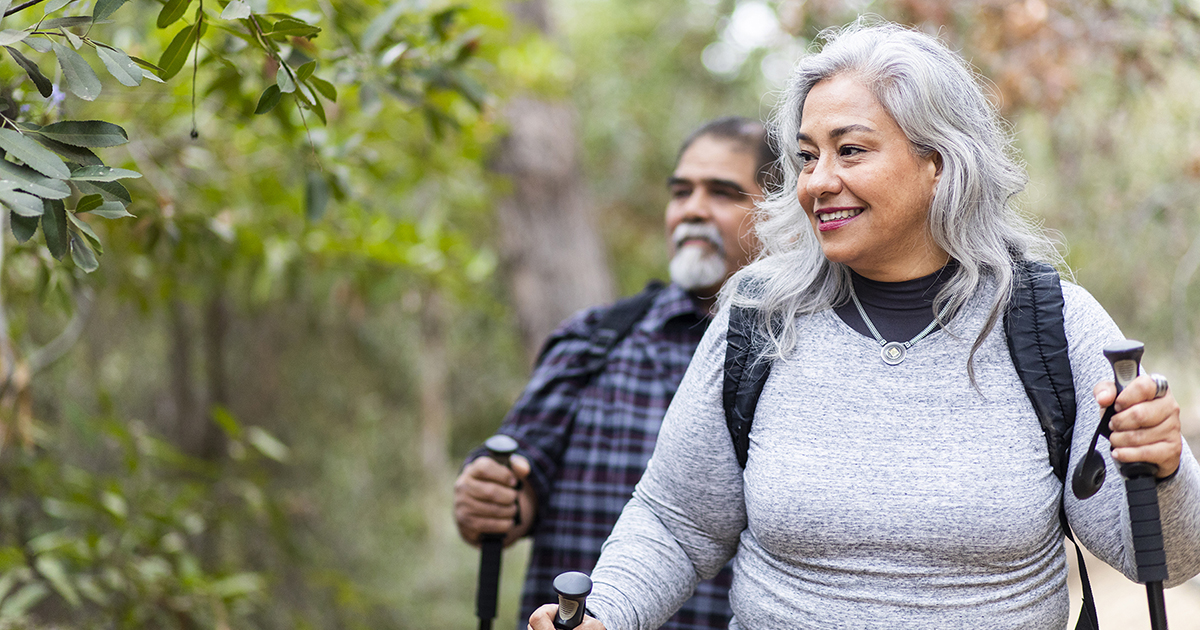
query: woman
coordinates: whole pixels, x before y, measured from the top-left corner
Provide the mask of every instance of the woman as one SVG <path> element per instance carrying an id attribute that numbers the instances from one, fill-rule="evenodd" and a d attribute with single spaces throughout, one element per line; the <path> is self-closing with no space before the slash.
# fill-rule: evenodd
<path id="1" fill-rule="evenodd" d="M 759 230 L 765 255 L 733 279 L 725 302 L 757 308 L 763 321 L 787 321 L 766 352 L 773 365 L 755 413 L 746 468 L 739 467 L 722 412 L 722 376 L 728 308 L 711 325 L 667 414 L 653 458 L 606 546 L 596 570 L 585 629 L 655 628 L 690 592 L 693 584 L 734 558 L 731 628 L 1065 628 L 1068 618 L 1067 566 L 1058 514 L 1064 488 L 1048 463 L 1045 438 L 1009 356 L 1002 325 L 1015 260 L 1057 261 L 1053 245 L 1007 204 L 1025 184 L 997 115 L 961 58 L 931 37 L 890 24 L 871 26 L 860 22 L 828 36 L 822 51 L 801 60 L 776 120 L 786 171 L 784 186 L 767 200 Z M 1200 573 L 1200 467 L 1181 437 L 1177 402 L 1143 375 L 1121 393 L 1112 422 L 1111 458 L 1121 462 L 1156 463 L 1170 587 Z M 1072 472 L 1115 392 L 1103 347 L 1124 336 L 1084 289 L 1064 281 L 1064 317 L 1079 409 L 1071 452 Z M 1101 559 L 1133 577 L 1135 570 L 1122 483 L 1109 481 L 1097 495 L 1083 502 L 1066 492 L 1064 509 L 1079 540 Z M 529 622 L 534 630 L 549 630 L 555 606 L 545 606 Z M 897 355 L 881 354 L 880 346 L 891 341 L 907 342 Z M 1108 479 L 1120 480 L 1110 461 Z"/>

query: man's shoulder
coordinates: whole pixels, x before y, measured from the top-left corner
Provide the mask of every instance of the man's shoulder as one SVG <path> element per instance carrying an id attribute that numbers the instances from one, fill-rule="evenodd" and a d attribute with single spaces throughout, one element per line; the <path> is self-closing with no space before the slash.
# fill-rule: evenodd
<path id="1" fill-rule="evenodd" d="M 638 293 L 621 298 L 609 303 L 585 308 L 576 312 L 561 323 L 550 338 L 569 336 L 589 337 L 597 330 L 604 326 L 619 325 L 623 323 L 615 320 L 622 319 L 622 315 L 632 319 L 634 323 L 652 317 L 654 311 L 672 302 L 677 302 L 684 291 L 674 284 L 666 284 L 653 279 Z"/>

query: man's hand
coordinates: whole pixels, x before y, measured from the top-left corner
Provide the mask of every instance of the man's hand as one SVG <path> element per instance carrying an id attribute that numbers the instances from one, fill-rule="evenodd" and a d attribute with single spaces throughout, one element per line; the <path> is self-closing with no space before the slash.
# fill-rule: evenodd
<path id="1" fill-rule="evenodd" d="M 1169 390 L 1162 398 L 1154 398 L 1157 388 L 1156 383 L 1147 374 L 1138 377 L 1116 397 L 1116 412 L 1110 421 L 1111 435 L 1109 439 L 1113 458 L 1121 463 L 1144 462 L 1152 463 L 1158 466 L 1157 478 L 1164 478 L 1174 473 L 1178 468 L 1182 451 L 1182 441 L 1179 405 Z M 1113 403 L 1116 387 L 1112 382 L 1101 382 L 1094 387 L 1094 397 L 1103 409 Z"/>
<path id="2" fill-rule="evenodd" d="M 558 604 L 547 604 L 536 609 L 530 618 L 528 626 L 529 630 L 555 630 L 553 623 L 555 615 L 558 613 Z M 582 623 L 577 626 L 578 630 L 605 630 L 605 626 L 598 620 L 592 617 L 584 616 Z"/>
<path id="3" fill-rule="evenodd" d="M 478 546 L 481 533 L 506 533 L 505 545 L 507 546 L 527 533 L 534 519 L 537 506 L 536 496 L 531 485 L 525 481 L 530 473 L 530 465 L 527 459 L 519 455 L 513 455 L 510 460 L 511 470 L 487 456 L 479 457 L 468 464 L 454 483 L 454 516 L 461 537 L 471 545 Z M 521 523 L 514 525 L 519 500 Z"/>

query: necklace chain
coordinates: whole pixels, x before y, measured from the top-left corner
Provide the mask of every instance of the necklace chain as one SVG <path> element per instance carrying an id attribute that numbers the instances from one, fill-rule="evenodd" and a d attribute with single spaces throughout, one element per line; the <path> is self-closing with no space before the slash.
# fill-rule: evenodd
<path id="1" fill-rule="evenodd" d="M 884 339 L 868 316 L 863 306 L 858 298 L 851 281 L 849 288 L 851 297 L 861 317 L 881 347 L 881 357 L 884 362 L 890 365 L 897 365 L 904 360 L 907 350 L 931 333 L 949 310 L 950 304 L 946 305 L 934 320 L 923 330 L 907 342 L 889 342 Z"/>

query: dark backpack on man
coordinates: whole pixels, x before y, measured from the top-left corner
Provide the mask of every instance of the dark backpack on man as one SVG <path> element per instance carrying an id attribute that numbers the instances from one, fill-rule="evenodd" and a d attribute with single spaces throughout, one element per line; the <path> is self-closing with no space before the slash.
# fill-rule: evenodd
<path id="1" fill-rule="evenodd" d="M 1065 481 L 1076 414 L 1076 402 L 1063 316 L 1064 301 L 1059 276 L 1052 266 L 1023 260 L 1016 265 L 1012 297 L 1004 318 L 1004 325 L 1010 356 L 1044 431 L 1050 463 L 1059 481 Z M 739 465 L 744 468 L 748 459 L 749 436 L 758 399 L 770 372 L 771 362 L 759 359 L 765 341 L 755 326 L 755 314 L 752 309 L 733 307 L 730 311 L 723 388 L 723 404 L 727 423 Z M 1060 521 L 1066 536 L 1075 543 L 1083 593 L 1083 603 L 1076 630 L 1098 630 L 1098 618 L 1081 548 L 1072 535 L 1064 509 L 1060 504 Z"/>

